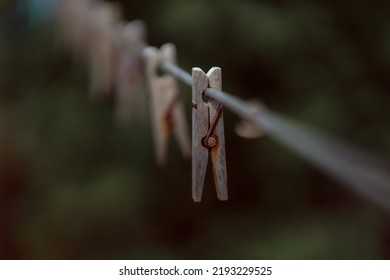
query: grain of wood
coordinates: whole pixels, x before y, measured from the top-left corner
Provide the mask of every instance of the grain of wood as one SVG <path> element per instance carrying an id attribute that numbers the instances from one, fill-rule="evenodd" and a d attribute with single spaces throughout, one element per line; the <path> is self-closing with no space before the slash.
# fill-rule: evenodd
<path id="1" fill-rule="evenodd" d="M 209 143 L 202 143 L 209 130 L 212 122 L 217 116 L 220 103 L 215 100 L 211 100 L 207 103 L 203 101 L 203 95 L 206 89 L 210 87 L 221 90 L 222 86 L 222 80 L 221 69 L 217 67 L 213 67 L 206 75 L 200 68 L 193 68 L 192 73 L 192 96 L 194 104 L 192 118 L 192 150 L 193 154 L 192 167 L 192 194 L 194 202 L 200 202 L 202 197 L 203 190 L 209 155 L 211 158 L 215 185 L 218 199 L 223 200 L 228 200 L 226 165 L 226 157 L 223 119 L 222 112 L 218 119 L 217 125 L 211 134 Z M 206 145 L 211 144 L 209 148 Z"/>
<path id="2" fill-rule="evenodd" d="M 217 139 L 217 145 L 210 150 L 211 157 L 214 176 L 214 180 L 218 199 L 223 200 L 228 200 L 227 178 L 226 157 L 225 145 L 224 128 L 223 114 L 222 112 L 215 129 L 212 133 Z M 221 68 L 214 67 L 209 70 L 207 74 L 209 81 L 209 88 L 213 88 L 218 90 L 222 90 L 222 75 Z M 208 104 L 210 117 L 209 118 L 210 124 L 217 116 L 218 107 L 219 107 L 221 103 L 215 100 L 211 99 Z"/>
<path id="3" fill-rule="evenodd" d="M 202 197 L 205 174 L 206 174 L 209 152 L 202 144 L 202 139 L 206 136 L 209 124 L 209 110 L 207 104 L 203 102 L 202 96 L 204 91 L 208 86 L 208 76 L 199 68 L 192 68 L 192 98 L 193 102 L 192 117 L 192 197 L 195 202 L 200 202 Z"/>

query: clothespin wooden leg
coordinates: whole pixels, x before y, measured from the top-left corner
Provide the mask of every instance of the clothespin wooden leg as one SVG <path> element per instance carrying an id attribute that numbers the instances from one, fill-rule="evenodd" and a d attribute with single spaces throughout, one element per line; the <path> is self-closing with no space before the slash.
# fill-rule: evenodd
<path id="1" fill-rule="evenodd" d="M 222 105 L 215 100 L 210 100 L 209 102 L 210 122 L 218 118 L 217 123 L 215 129 L 212 133 L 216 138 L 217 142 L 216 146 L 210 150 L 210 155 L 211 157 L 214 175 L 214 178 L 218 199 L 223 200 L 228 200 L 226 164 L 225 137 L 224 136 L 224 125 L 223 118 Z M 217 89 L 222 91 L 222 77 L 221 68 L 213 67 L 207 74 L 209 81 L 209 87 Z M 217 117 L 218 113 L 221 114 Z M 218 109 L 222 110 L 218 112 Z"/>
<path id="2" fill-rule="evenodd" d="M 208 152 L 207 148 L 203 146 L 202 141 L 207 134 L 209 123 L 209 110 L 207 104 L 203 102 L 202 98 L 203 92 L 208 88 L 208 76 L 199 68 L 192 68 L 192 99 L 194 103 L 192 111 L 192 197 L 195 202 L 200 202 L 202 197 L 204 181 L 207 168 L 208 158 Z"/>
<path id="3" fill-rule="evenodd" d="M 207 104 L 203 101 L 202 96 L 205 90 L 209 87 L 221 90 L 222 81 L 220 68 L 214 67 L 206 75 L 200 68 L 193 68 L 192 75 L 193 82 L 192 91 L 193 103 L 192 118 L 192 150 L 193 154 L 192 167 L 192 194 L 194 202 L 200 202 L 202 195 L 205 175 L 207 167 L 208 157 L 210 155 L 212 163 L 214 178 L 218 199 L 223 200 L 228 200 L 227 182 L 225 145 L 222 108 L 221 104 L 214 100 L 210 100 Z"/>

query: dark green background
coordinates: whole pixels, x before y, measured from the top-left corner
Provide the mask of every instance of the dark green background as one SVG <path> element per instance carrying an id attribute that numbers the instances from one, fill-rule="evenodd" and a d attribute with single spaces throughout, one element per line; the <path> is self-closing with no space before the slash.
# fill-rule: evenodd
<path id="1" fill-rule="evenodd" d="M 230 201 L 217 202 L 211 174 L 207 177 L 203 202 L 198 205 L 191 200 L 191 162 L 183 160 L 174 141 L 170 144 L 168 165 L 163 169 L 158 169 L 155 163 L 150 121 L 147 107 L 143 120 L 134 120 L 127 125 L 119 125 L 114 121 L 112 104 L 103 102 L 91 103 L 88 97 L 88 75 L 86 65 L 75 63 L 52 22 L 30 26 L 25 9 L 14 9 L 18 1 L 2 0 L 0 7 L 1 20 L 0 55 L 0 258 L 55 259 L 358 259 L 390 258 L 390 238 L 389 213 L 359 197 L 268 137 L 253 141 L 241 139 L 233 131 L 238 118 L 229 111 L 225 111 L 225 124 Z M 390 3 L 386 1 L 237 1 L 144 0 L 140 1 L 123 1 L 126 19 L 143 19 L 147 23 L 149 43 L 158 46 L 167 42 L 174 42 L 178 49 L 179 64 L 188 71 L 195 65 L 206 70 L 215 65 L 223 68 L 224 89 L 242 98 L 259 98 L 270 108 L 376 152 L 388 158 L 390 154 L 390 81 Z M 191 107 L 190 88 L 182 87 L 189 124 Z"/>

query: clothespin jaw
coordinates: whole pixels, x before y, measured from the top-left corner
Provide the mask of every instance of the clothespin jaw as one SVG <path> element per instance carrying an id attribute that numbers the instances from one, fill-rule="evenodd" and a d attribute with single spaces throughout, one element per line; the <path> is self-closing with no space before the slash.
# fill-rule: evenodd
<path id="1" fill-rule="evenodd" d="M 173 131 L 182 152 L 185 157 L 190 157 L 191 153 L 189 133 L 185 117 L 185 113 L 183 104 L 179 94 L 179 88 L 176 81 L 173 76 L 166 74 L 160 77 L 157 73 L 157 70 L 161 61 L 176 63 L 176 47 L 172 44 L 165 44 L 159 49 L 152 47 L 144 49 L 145 66 L 147 82 L 150 94 L 149 98 L 153 124 L 153 129 L 157 161 L 158 165 L 162 166 L 166 163 L 167 144 L 170 133 Z"/>
<path id="2" fill-rule="evenodd" d="M 200 202 L 202 197 L 204 182 L 209 155 L 211 159 L 217 195 L 219 200 L 228 200 L 226 158 L 222 105 L 215 100 L 209 100 L 206 104 L 203 100 L 204 91 L 208 88 L 222 89 L 222 80 L 221 69 L 217 67 L 213 67 L 206 75 L 200 68 L 192 68 L 192 79 L 193 83 L 192 88 L 193 107 L 192 112 L 192 197 L 195 202 Z"/>
<path id="3" fill-rule="evenodd" d="M 111 93 L 114 87 L 115 63 L 116 51 L 115 39 L 114 35 L 115 27 L 120 19 L 121 14 L 121 10 L 119 6 L 111 2 L 97 2 L 91 10 L 89 16 L 91 41 L 89 50 L 90 54 L 90 71 L 91 75 L 90 94 L 93 99 L 98 94 L 103 94 L 107 97 L 111 97 Z"/>
<path id="4" fill-rule="evenodd" d="M 126 122 L 130 119 L 131 115 L 136 115 L 140 116 L 142 114 L 144 102 L 142 93 L 143 89 L 142 68 L 142 58 L 140 50 L 146 39 L 146 28 L 144 22 L 139 20 L 135 20 L 126 24 L 123 23 L 118 25 L 117 30 L 117 51 L 118 55 L 117 60 L 116 91 L 116 104 L 115 113 L 116 117 L 119 121 Z"/>

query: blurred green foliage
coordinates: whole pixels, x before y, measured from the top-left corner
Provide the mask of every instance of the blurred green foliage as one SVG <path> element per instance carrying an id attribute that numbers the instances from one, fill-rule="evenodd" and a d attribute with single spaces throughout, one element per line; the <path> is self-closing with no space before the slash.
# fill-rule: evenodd
<path id="1" fill-rule="evenodd" d="M 91 103 L 88 97 L 88 75 L 86 66 L 75 62 L 65 48 L 54 25 L 29 26 L 24 9 L 14 9 L 19 2 L 10 0 L 1 2 L 0 51 L 0 258 L 123 259 L 373 259 L 390 257 L 390 238 L 389 215 L 350 192 L 271 139 L 265 138 L 254 141 L 241 139 L 233 133 L 237 117 L 226 110 L 225 119 L 230 200 L 222 203 L 216 200 L 211 174 L 206 181 L 203 203 L 192 203 L 190 162 L 183 160 L 174 141 L 170 145 L 168 165 L 163 169 L 158 169 L 155 164 L 149 116 L 125 125 L 115 124 L 112 105 L 102 102 Z M 189 71 L 194 65 L 206 69 L 215 65 L 223 67 L 224 89 L 243 98 L 258 98 L 271 108 L 348 140 L 370 148 L 389 158 L 390 153 L 389 112 L 390 24 L 388 1 L 244 1 L 232 0 L 224 1 L 150 0 L 146 1 L 122 1 L 127 20 L 139 18 L 147 22 L 149 42 L 158 46 L 168 41 L 177 44 L 180 65 Z M 183 87 L 185 103 L 190 106 L 190 88 Z"/>

